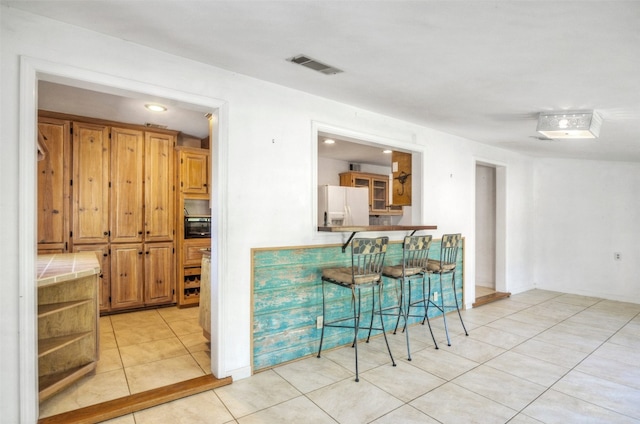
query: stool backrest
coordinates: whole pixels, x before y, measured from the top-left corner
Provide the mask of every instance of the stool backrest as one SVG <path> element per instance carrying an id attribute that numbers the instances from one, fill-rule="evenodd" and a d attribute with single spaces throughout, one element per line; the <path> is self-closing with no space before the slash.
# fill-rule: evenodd
<path id="1" fill-rule="evenodd" d="M 379 237 L 375 238 L 354 238 L 351 243 L 352 255 L 352 266 L 354 277 L 363 276 L 381 275 L 388 243 L 388 237 Z"/>
<path id="2" fill-rule="evenodd" d="M 414 268 L 425 269 L 427 266 L 428 254 L 432 241 L 432 235 L 421 235 L 419 236 L 406 236 L 403 245 L 403 264 L 405 269 Z"/>
<path id="3" fill-rule="evenodd" d="M 441 245 L 441 252 L 440 261 L 442 265 L 455 265 L 457 261 L 458 248 L 460 243 L 461 238 L 461 234 L 446 234 L 442 236 Z"/>

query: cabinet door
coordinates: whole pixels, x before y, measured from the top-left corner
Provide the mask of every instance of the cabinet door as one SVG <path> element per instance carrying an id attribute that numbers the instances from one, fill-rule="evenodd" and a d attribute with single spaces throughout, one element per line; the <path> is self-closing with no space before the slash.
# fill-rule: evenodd
<path id="1" fill-rule="evenodd" d="M 44 151 L 44 158 L 38 161 L 38 189 L 37 193 L 38 251 L 63 253 L 68 250 L 70 195 L 70 160 L 71 156 L 70 129 L 70 122 L 48 118 L 40 118 L 38 125 L 38 140 Z"/>
<path id="2" fill-rule="evenodd" d="M 181 151 L 181 177 L 180 186 L 182 193 L 201 194 L 206 194 L 209 192 L 208 187 L 208 154 L 203 151 L 203 153 L 187 151 Z"/>
<path id="3" fill-rule="evenodd" d="M 108 128 L 101 125 L 73 122 L 73 183 L 72 188 L 73 204 L 73 231 L 72 240 L 74 244 L 96 244 L 108 242 L 109 220 L 109 147 Z"/>
<path id="4" fill-rule="evenodd" d="M 173 302 L 174 298 L 175 279 L 174 270 L 174 256 L 173 243 L 168 243 L 149 243 L 145 244 L 145 304 L 149 305 Z"/>
<path id="5" fill-rule="evenodd" d="M 371 212 L 388 212 L 387 204 L 388 206 L 388 187 L 389 183 L 387 179 L 378 178 L 372 177 L 371 181 L 370 196 L 371 207 L 370 208 Z"/>
<path id="6" fill-rule="evenodd" d="M 144 140 L 142 131 L 128 129 L 112 128 L 111 133 L 111 201 L 110 224 L 110 241 L 116 243 L 131 243 L 142 242 L 143 238 L 143 166 Z"/>
<path id="7" fill-rule="evenodd" d="M 73 252 L 94 252 L 96 255 L 101 268 L 101 272 L 99 275 L 98 299 L 100 312 L 105 312 L 110 310 L 110 298 L 111 294 L 110 287 L 110 261 L 108 251 L 108 245 L 77 245 L 73 247 Z"/>
<path id="8" fill-rule="evenodd" d="M 145 132 L 145 242 L 173 241 L 174 235 L 174 202 L 175 198 L 173 188 L 175 135 L 170 135 Z"/>
<path id="9" fill-rule="evenodd" d="M 111 309 L 119 309 L 139 307 L 144 305 L 143 256 L 143 248 L 142 244 L 111 244 Z"/>

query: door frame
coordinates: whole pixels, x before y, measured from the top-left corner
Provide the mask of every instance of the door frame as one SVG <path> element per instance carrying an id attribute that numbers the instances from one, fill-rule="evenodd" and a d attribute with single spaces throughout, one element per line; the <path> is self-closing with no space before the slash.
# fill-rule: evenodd
<path id="1" fill-rule="evenodd" d="M 506 215 L 507 167 L 505 164 L 494 161 L 481 159 L 476 159 L 474 165 L 474 194 L 476 190 L 475 170 L 478 165 L 494 168 L 495 172 L 496 217 L 495 230 L 495 290 L 498 292 L 507 292 L 506 271 Z M 474 239 L 478 236 L 474 226 Z M 474 221 L 475 219 L 475 205 L 474 203 Z M 475 286 L 474 288 L 474 299 L 475 297 Z M 478 255 L 477 250 L 474 254 Z"/>
<path id="2" fill-rule="evenodd" d="M 19 380 L 20 418 L 25 422 L 36 422 L 39 414 L 38 389 L 37 332 L 37 288 L 35 282 L 36 274 L 37 204 L 37 170 L 36 153 L 38 98 L 38 82 L 42 80 L 124 96 L 128 93 L 167 99 L 181 107 L 202 111 L 212 115 L 212 123 L 210 127 L 211 153 L 210 163 L 213 174 L 211 189 L 212 239 L 211 302 L 212 308 L 211 325 L 211 371 L 219 378 L 226 377 L 226 360 L 222 346 L 225 339 L 225 306 L 221 294 L 224 290 L 224 273 L 227 268 L 227 259 L 224 247 L 227 242 L 227 208 L 219 205 L 227 205 L 228 121 L 228 102 L 218 99 L 87 70 L 45 60 L 22 56 L 20 60 L 19 115 L 19 179 L 21 187 L 18 204 L 19 221 L 18 260 L 19 312 L 19 353 L 21 360 L 19 366 Z"/>

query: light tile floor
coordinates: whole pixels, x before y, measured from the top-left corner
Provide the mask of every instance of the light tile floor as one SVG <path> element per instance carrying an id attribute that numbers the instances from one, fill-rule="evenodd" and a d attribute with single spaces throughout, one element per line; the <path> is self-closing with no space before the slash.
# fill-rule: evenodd
<path id="1" fill-rule="evenodd" d="M 95 374 L 86 376 L 59 393 L 40 404 L 40 418 L 57 414 L 197 377 L 210 373 L 210 347 L 198 323 L 199 308 L 186 308 L 169 307 L 100 317 L 100 357 Z"/>
<path id="2" fill-rule="evenodd" d="M 360 383 L 354 382 L 353 349 L 346 347 L 324 352 L 320 359 L 313 356 L 265 371 L 227 386 L 109 421 L 113 424 L 182 423 L 470 423 L 640 423 L 640 309 L 640 305 L 540 290 L 533 290 L 462 312 L 470 336 L 465 337 L 455 313 L 447 315 L 453 346 L 447 346 L 441 318 L 433 322 L 440 349 L 435 350 L 427 329 L 419 325 L 410 327 L 412 362 L 407 361 L 405 338 L 402 334 L 388 336 L 398 367 L 392 367 L 382 338 L 359 344 L 360 366 Z"/>

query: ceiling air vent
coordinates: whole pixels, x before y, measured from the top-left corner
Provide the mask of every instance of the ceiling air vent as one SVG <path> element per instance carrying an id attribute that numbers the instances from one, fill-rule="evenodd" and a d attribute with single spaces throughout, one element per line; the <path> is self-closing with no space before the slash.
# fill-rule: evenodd
<path id="1" fill-rule="evenodd" d="M 320 72 L 327 75 L 331 75 L 343 72 L 342 70 L 335 68 L 315 60 L 304 55 L 297 55 L 286 60 L 295 63 L 316 71 Z"/>

